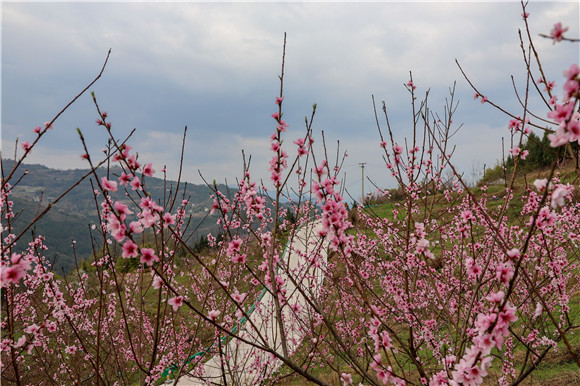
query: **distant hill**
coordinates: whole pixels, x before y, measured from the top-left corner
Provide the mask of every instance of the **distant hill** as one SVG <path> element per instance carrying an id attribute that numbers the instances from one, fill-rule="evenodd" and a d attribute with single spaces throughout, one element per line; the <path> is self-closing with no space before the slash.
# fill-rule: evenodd
<path id="1" fill-rule="evenodd" d="M 33 230 L 34 234 L 40 234 L 46 237 L 47 250 L 45 256 L 54 262 L 56 272 L 68 272 L 74 268 L 75 264 L 71 246 L 72 240 L 76 241 L 75 247 L 79 261 L 89 258 L 92 252 L 89 230 L 92 224 L 98 223 L 97 210 L 90 185 L 95 176 L 91 176 L 78 185 L 54 206 L 36 225 Z M 14 233 L 18 234 L 26 226 L 39 210 L 43 210 L 48 203 L 52 202 L 90 170 L 86 169 L 58 170 L 41 165 L 22 164 L 11 181 L 13 185 L 21 177 L 22 179 L 13 190 L 11 197 L 15 210 Z M 187 206 L 187 215 L 192 217 L 190 229 L 194 229 L 200 224 L 198 231 L 191 239 L 192 244 L 198 237 L 217 230 L 215 217 L 211 216 L 204 220 L 211 208 L 210 189 L 204 185 L 186 184 L 182 182 L 180 186 L 180 192 L 175 205 L 181 204 L 184 190 L 191 203 Z M 165 195 L 176 190 L 177 181 L 166 181 L 152 176 L 145 179 L 146 188 L 154 200 L 162 203 Z M 2 165 L 5 175 L 12 169 L 15 161 L 3 159 Z M 121 189 L 112 195 L 114 200 L 130 201 Z M 19 241 L 19 247 L 24 250 L 28 242 L 32 240 L 30 234 Z M 120 169 L 112 168 L 110 173 L 120 175 Z M 106 169 L 100 169 L 97 173 L 100 177 L 105 175 Z M 225 192 L 225 185 L 219 185 L 219 189 Z"/>

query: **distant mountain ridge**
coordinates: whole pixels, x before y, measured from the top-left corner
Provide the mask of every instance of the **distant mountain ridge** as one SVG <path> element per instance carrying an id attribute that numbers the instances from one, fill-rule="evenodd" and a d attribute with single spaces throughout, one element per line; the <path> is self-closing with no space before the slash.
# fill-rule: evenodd
<path id="1" fill-rule="evenodd" d="M 37 223 L 32 232 L 37 235 L 45 236 L 48 249 L 44 255 L 54 263 L 56 273 L 69 272 L 76 266 L 72 248 L 72 240 L 76 241 L 75 246 L 78 264 L 89 257 L 92 252 L 90 233 L 90 227 L 98 222 L 98 212 L 92 192 L 96 186 L 93 175 L 84 180 L 64 197 Z M 42 210 L 87 173 L 90 169 L 59 170 L 36 164 L 22 164 L 11 180 L 12 184 L 22 178 L 13 189 L 10 198 L 14 203 L 15 215 L 13 233 L 17 234 Z M 186 208 L 187 215 L 191 216 L 192 222 L 190 229 L 194 229 L 200 224 L 197 234 L 193 235 L 194 240 L 198 237 L 217 230 L 216 217 L 210 216 L 204 221 L 210 210 L 212 203 L 210 187 L 181 182 L 179 195 L 175 206 L 180 204 L 185 188 L 185 196 L 190 202 Z M 177 182 L 147 176 L 144 181 L 146 189 L 155 201 L 163 202 L 177 187 Z M 12 160 L 2 159 L 3 175 L 7 175 L 16 163 Z M 122 188 L 111 195 L 113 199 L 130 202 Z M 24 250 L 32 239 L 29 234 L 19 241 L 17 248 Z M 109 170 L 110 178 L 121 174 L 120 168 L 114 167 Z M 97 171 L 99 178 L 106 175 L 106 169 L 102 168 Z M 225 191 L 226 185 L 218 185 L 218 189 Z M 99 196 L 97 201 L 99 205 L 103 196 Z M 1 222 L 6 225 L 4 218 Z"/>

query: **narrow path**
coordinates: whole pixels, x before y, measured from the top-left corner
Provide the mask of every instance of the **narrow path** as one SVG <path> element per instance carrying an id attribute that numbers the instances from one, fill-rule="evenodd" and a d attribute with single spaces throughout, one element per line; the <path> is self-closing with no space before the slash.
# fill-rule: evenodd
<path id="1" fill-rule="evenodd" d="M 324 279 L 324 270 L 326 265 L 328 244 L 320 239 L 317 232 L 322 228 L 321 221 L 315 221 L 299 228 L 294 238 L 286 248 L 282 261 L 284 267 L 278 270 L 278 275 L 286 281 L 283 286 L 286 290 L 287 303 L 283 306 L 282 311 L 288 348 L 291 353 L 298 348 L 307 330 L 311 327 L 304 322 L 308 317 L 309 308 L 303 296 L 296 290 L 296 286 L 288 278 L 288 272 L 311 299 L 315 297 Z M 226 345 L 221 347 L 221 354 L 218 346 L 214 356 L 178 381 L 178 385 L 191 385 L 224 384 L 224 377 L 229 385 L 258 385 L 283 364 L 272 355 L 236 339 L 230 339 Z M 250 316 L 251 323 L 246 322 L 240 330 L 239 335 L 245 339 L 263 346 L 257 336 L 261 335 L 265 337 L 269 347 L 282 355 L 282 347 L 272 294 L 267 291 Z"/>

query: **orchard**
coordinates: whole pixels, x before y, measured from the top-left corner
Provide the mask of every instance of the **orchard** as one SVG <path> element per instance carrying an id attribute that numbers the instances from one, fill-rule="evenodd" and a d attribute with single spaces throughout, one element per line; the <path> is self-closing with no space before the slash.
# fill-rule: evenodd
<path id="1" fill-rule="evenodd" d="M 521 51 L 525 80 L 518 95 L 521 111 L 506 111 L 457 63 L 478 103 L 504 112 L 507 133 L 511 136 L 510 167 L 499 166 L 505 177 L 500 189 L 485 184 L 470 186 L 454 166 L 449 138 L 458 126 L 452 121 L 457 107 L 453 87 L 443 111 L 436 113 L 428 106 L 428 94 L 421 96 L 412 77 L 403 81 L 412 107 L 407 138 L 402 144 L 395 141 L 386 103 L 374 103 L 377 131 L 376 149 L 384 155 L 385 171 L 397 181 L 397 189 L 378 188 L 371 201 L 353 206 L 341 193 L 341 167 L 345 154 L 328 154 L 324 137 L 316 134 L 316 104 L 309 114 L 299 140 L 285 141 L 286 131 L 297 130 L 300 124 L 284 120 L 284 81 L 286 36 L 284 40 L 279 95 L 272 98 L 271 162 L 267 165 L 251 165 L 269 170 L 270 181 L 253 180 L 249 159 L 243 159 L 243 173 L 230 191 L 219 191 L 215 183 L 206 183 L 214 201 L 211 211 L 218 216 L 219 233 L 207 235 L 205 247 L 195 248 L 188 239 L 187 191 L 181 181 L 161 199 L 153 199 L 147 188 L 148 178 L 165 175 L 165 169 L 140 158 L 130 144 L 134 131 L 120 137 L 106 111 L 108 104 L 93 93 L 96 125 L 110 136 L 104 154 L 91 154 L 79 129 L 82 156 L 90 170 L 82 179 L 91 179 L 98 216 L 91 231 L 93 256 L 78 256 L 77 268 L 65 277 L 53 271 L 43 236 L 34 233 L 34 225 L 76 185 L 39 210 L 31 222 L 14 233 L 19 211 L 11 200 L 11 192 L 27 175 L 16 175 L 36 145 L 51 133 L 60 116 L 106 74 L 107 58 L 96 78 L 51 120 L 33 130 L 33 139 L 20 143 L 14 169 L 1 171 L 1 377 L 4 384 L 157 384 L 166 383 L 219 384 L 465 385 L 530 383 L 548 357 L 557 353 L 574 372 L 580 370 L 580 279 L 579 275 L 580 207 L 577 190 L 580 129 L 580 69 L 577 63 L 561 63 L 562 74 L 545 74 L 533 39 L 551 39 L 555 45 L 575 46 L 579 40 L 567 37 L 567 28 L 558 22 L 545 36 L 531 37 L 528 26 L 531 16 L 522 2 Z M 548 141 L 534 144 L 552 157 L 541 178 L 523 179 L 519 167 L 529 155 L 528 137 L 539 139 L 546 132 Z M 533 97 L 543 101 L 543 110 L 530 111 L 529 102 Z M 324 152 L 316 152 L 313 143 L 323 143 Z M 124 199 L 112 199 L 114 192 L 124 192 Z M 104 168 L 106 177 L 96 175 Z"/>

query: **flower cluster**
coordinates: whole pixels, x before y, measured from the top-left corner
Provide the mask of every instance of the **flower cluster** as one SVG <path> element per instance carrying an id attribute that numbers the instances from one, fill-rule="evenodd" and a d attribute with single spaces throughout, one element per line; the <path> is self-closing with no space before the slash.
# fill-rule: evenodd
<path id="1" fill-rule="evenodd" d="M 31 268 L 31 264 L 28 257 L 24 256 L 21 254 L 12 253 L 10 259 L 2 259 L 2 265 L 0 265 L 0 285 L 2 288 L 7 286 L 11 284 L 18 284 L 21 279 L 25 277 L 27 271 Z"/>
<path id="2" fill-rule="evenodd" d="M 453 380 L 451 385 L 478 385 L 483 383 L 483 378 L 487 376 L 489 368 L 493 359 L 491 351 L 494 347 L 500 349 L 509 333 L 509 329 L 510 323 L 517 321 L 516 308 L 506 303 L 502 309 L 499 305 L 504 301 L 505 294 L 501 291 L 491 294 L 486 298 L 493 304 L 498 305 L 496 311 L 485 314 L 480 312 L 475 323 L 477 334 L 473 339 L 473 345 L 466 350 L 464 355 L 455 366 L 452 372 Z"/>
<path id="3" fill-rule="evenodd" d="M 564 85 L 564 96 L 562 105 L 555 103 L 554 110 L 548 112 L 547 116 L 555 121 L 559 125 L 554 134 L 549 134 L 550 144 L 553 147 L 558 147 L 569 142 L 574 142 L 580 140 L 580 113 L 576 111 L 576 107 L 580 99 L 579 84 L 580 86 L 580 67 L 574 63 L 564 74 L 566 81 Z"/>
<path id="4" fill-rule="evenodd" d="M 282 144 L 281 135 L 282 132 L 286 132 L 289 125 L 282 119 L 281 106 L 284 97 L 276 97 L 276 103 L 279 107 L 279 111 L 272 114 L 272 117 L 277 121 L 276 131 L 271 136 L 271 150 L 275 153 L 270 162 L 271 181 L 272 181 L 275 187 L 279 188 L 282 183 L 282 171 L 288 167 L 287 163 L 288 155 L 285 151 L 281 149 Z"/>

